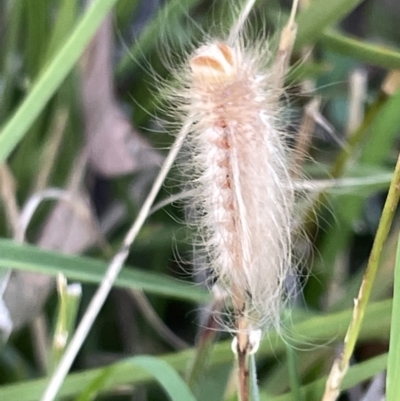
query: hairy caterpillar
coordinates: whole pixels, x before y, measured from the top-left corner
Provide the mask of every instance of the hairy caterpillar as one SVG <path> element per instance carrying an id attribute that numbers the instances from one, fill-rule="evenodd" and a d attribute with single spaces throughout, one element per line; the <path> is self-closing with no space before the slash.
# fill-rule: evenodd
<path id="1" fill-rule="evenodd" d="M 278 326 L 280 310 L 283 302 L 284 282 L 292 266 L 291 232 L 293 227 L 294 201 L 294 187 L 289 171 L 289 155 L 285 126 L 282 122 L 279 98 L 282 92 L 281 83 L 284 68 L 277 63 L 273 66 L 270 50 L 266 41 L 262 39 L 253 42 L 246 37 L 243 26 L 254 1 L 248 1 L 226 39 L 209 39 L 188 55 L 184 65 L 173 73 L 178 84 L 172 91 L 169 98 L 174 105 L 177 116 L 187 131 L 186 148 L 189 159 L 186 163 L 185 173 L 193 195 L 188 203 L 194 212 L 188 222 L 197 229 L 200 247 L 205 252 L 206 268 L 210 270 L 215 283 L 227 296 L 227 303 L 234 312 L 228 320 L 228 327 L 235 331 L 248 331 L 260 329 L 269 324 Z"/>

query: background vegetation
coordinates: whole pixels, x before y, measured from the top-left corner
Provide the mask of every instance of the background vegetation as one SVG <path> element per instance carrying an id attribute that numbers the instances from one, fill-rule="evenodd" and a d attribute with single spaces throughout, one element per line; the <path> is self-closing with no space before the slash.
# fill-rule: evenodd
<path id="1" fill-rule="evenodd" d="M 107 264 L 133 221 L 172 140 L 164 125 L 157 78 L 168 79 L 164 61 L 172 63 L 205 32 L 219 32 L 231 23 L 227 2 L 202 0 L 97 0 L 85 6 L 76 0 L 0 0 L 0 206 L 0 326 L 3 341 L 0 350 L 0 400 L 38 401 L 71 333 L 105 272 Z M 301 268 L 308 279 L 297 283 L 299 293 L 290 316 L 285 312 L 283 333 L 267 332 L 256 356 L 261 400 L 319 401 L 335 356 L 339 355 L 376 232 L 398 154 L 400 119 L 400 92 L 399 3 L 389 0 L 314 0 L 298 14 L 299 31 L 289 77 L 290 129 L 300 126 L 304 107 L 314 98 L 320 99 L 320 113 L 314 106 L 305 144 L 310 157 L 303 161 L 302 168 L 315 183 L 305 210 L 313 204 L 313 218 L 302 221 L 313 245 L 301 245 L 309 256 Z M 211 301 L 208 292 L 194 282 L 199 280 L 192 262 L 179 194 L 179 171 L 173 171 L 158 199 L 167 205 L 150 215 L 131 251 L 130 256 L 59 394 L 71 400 L 190 400 L 231 399 L 233 359 L 229 336 L 221 333 L 206 362 L 191 370 L 190 366 L 199 348 L 195 345 L 205 318 L 204 308 Z M 389 366 L 388 401 L 394 401 L 400 392 L 396 379 L 400 364 L 400 327 L 395 315 L 400 296 L 399 277 L 394 281 L 396 247 L 400 227 L 396 217 L 382 252 L 375 281 L 349 370 L 343 382 L 342 400 L 378 400 L 384 394 L 385 372 Z M 290 3 L 259 0 L 251 19 L 254 32 L 264 32 L 272 41 L 286 19 Z M 111 9 L 113 18 L 108 18 L 88 51 L 84 51 Z M 63 279 L 54 280 L 59 271 L 71 282 L 81 282 L 83 287 L 66 285 Z M 175 372 L 188 379 L 189 389 Z"/>

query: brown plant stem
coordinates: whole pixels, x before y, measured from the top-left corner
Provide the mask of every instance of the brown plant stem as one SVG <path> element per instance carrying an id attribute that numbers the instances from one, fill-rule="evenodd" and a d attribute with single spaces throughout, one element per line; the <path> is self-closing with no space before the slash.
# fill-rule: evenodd
<path id="1" fill-rule="evenodd" d="M 239 317 L 237 325 L 238 327 L 238 331 L 236 336 L 237 340 L 237 349 L 238 371 L 239 395 L 239 401 L 249 401 L 249 370 L 248 361 L 250 345 L 249 340 L 249 336 L 246 319 L 243 317 Z"/>

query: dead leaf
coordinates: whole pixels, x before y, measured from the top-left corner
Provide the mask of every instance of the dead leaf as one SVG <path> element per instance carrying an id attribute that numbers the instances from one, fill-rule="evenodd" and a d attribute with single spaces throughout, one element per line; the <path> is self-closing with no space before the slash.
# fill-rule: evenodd
<path id="1" fill-rule="evenodd" d="M 152 148 L 151 144 L 140 135 L 133 127 L 116 100 L 114 92 L 112 66 L 113 32 L 111 14 L 105 20 L 84 55 L 81 65 L 82 87 L 82 99 L 86 138 L 90 165 L 99 174 L 106 177 L 112 177 L 135 172 L 144 168 L 160 165 L 163 159 L 161 155 Z"/>

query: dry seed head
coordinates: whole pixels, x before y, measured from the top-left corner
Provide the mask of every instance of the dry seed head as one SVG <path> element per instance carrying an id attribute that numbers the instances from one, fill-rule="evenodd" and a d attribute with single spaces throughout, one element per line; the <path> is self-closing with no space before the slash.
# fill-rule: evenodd
<path id="1" fill-rule="evenodd" d="M 230 315 L 229 329 L 235 329 L 235 321 L 239 315 L 246 318 L 249 330 L 261 328 L 267 324 L 278 325 L 279 315 L 283 300 L 284 282 L 291 268 L 291 231 L 293 223 L 294 190 L 288 171 L 288 152 L 285 142 L 287 136 L 282 127 L 276 93 L 281 93 L 281 88 L 274 87 L 274 79 L 267 69 L 269 50 L 261 45 L 247 46 L 241 34 L 228 42 L 210 41 L 191 53 L 186 66 L 175 75 L 182 83 L 173 93 L 174 105 L 178 104 L 179 116 L 185 125 L 190 127 L 186 147 L 187 151 L 185 165 L 192 196 L 188 204 L 191 220 L 198 232 L 199 244 L 205 253 L 206 267 L 213 276 L 212 281 L 228 294 L 227 304 L 233 308 L 234 314 Z"/>

